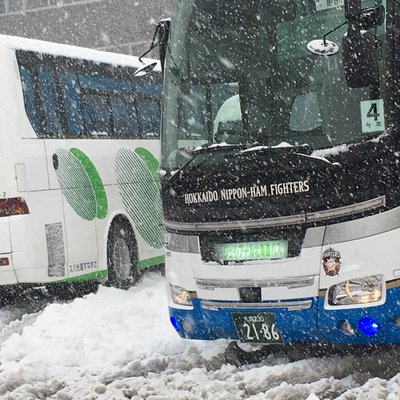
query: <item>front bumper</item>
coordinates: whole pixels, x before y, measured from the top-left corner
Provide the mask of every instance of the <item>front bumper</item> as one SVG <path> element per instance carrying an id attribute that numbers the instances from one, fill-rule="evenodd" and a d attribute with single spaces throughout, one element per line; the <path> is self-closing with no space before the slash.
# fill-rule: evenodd
<path id="1" fill-rule="evenodd" d="M 193 309 L 188 310 L 169 308 L 171 318 L 176 322 L 181 337 L 190 339 L 211 340 L 223 338 L 239 340 L 232 318 L 232 312 L 252 312 L 256 313 L 265 312 L 274 314 L 277 326 L 281 333 L 284 344 L 324 342 L 334 344 L 400 344 L 400 327 L 396 327 L 400 320 L 400 286 L 387 290 L 387 296 L 385 304 L 374 307 L 345 309 L 347 310 L 324 310 L 324 297 L 317 297 L 297 300 L 300 302 L 311 301 L 311 306 L 306 309 L 266 308 L 230 308 L 228 301 L 226 307 L 220 307 L 214 310 L 204 307 L 199 299 L 193 299 Z M 379 332 L 371 336 L 366 335 L 358 326 L 359 321 L 366 317 L 372 318 L 379 326 Z M 344 321 L 350 324 L 354 331 L 354 335 L 348 335 L 341 329 Z"/>

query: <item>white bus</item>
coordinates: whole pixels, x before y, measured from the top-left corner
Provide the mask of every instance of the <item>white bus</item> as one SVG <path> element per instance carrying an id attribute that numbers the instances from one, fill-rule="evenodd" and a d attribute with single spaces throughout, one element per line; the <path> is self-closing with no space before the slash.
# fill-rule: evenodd
<path id="1" fill-rule="evenodd" d="M 400 274 L 398 244 L 400 240 L 400 155 L 399 4 L 393 1 L 344 0 L 175 0 L 169 43 L 163 49 L 166 53 L 161 140 L 162 195 L 167 236 L 166 271 L 171 322 L 182 337 L 194 339 L 230 338 L 235 340 L 271 344 L 315 342 L 350 344 L 400 343 Z"/>
<path id="2" fill-rule="evenodd" d="M 30 285 L 101 280 L 117 286 L 125 287 L 134 282 L 141 270 L 147 267 L 163 264 L 164 233 L 156 170 L 158 166 L 161 82 L 161 72 L 149 77 L 135 77 L 134 72 L 143 65 L 134 57 L 39 41 L 6 36 L 0 37 L 0 285 Z"/>

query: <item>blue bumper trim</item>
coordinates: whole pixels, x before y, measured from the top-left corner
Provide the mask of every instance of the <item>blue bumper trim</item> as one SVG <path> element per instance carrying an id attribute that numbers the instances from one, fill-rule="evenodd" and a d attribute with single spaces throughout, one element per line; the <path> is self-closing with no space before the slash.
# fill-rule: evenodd
<path id="1" fill-rule="evenodd" d="M 324 297 L 318 297 L 312 298 L 312 307 L 306 310 L 266 309 L 265 312 L 274 314 L 277 326 L 282 333 L 284 344 L 303 342 L 323 342 L 335 344 L 400 344 L 400 328 L 396 328 L 396 319 L 400 314 L 400 286 L 387 291 L 386 304 L 377 307 L 359 308 L 343 310 L 324 310 Z M 263 309 L 229 309 L 209 310 L 201 308 L 200 299 L 193 299 L 193 310 L 188 311 L 170 308 L 170 315 L 174 317 L 182 328 L 179 333 L 181 337 L 190 339 L 211 340 L 222 338 L 229 338 L 239 340 L 231 316 L 232 312 L 263 312 Z M 373 336 L 366 335 L 358 327 L 359 320 L 367 317 L 373 319 L 380 327 L 379 331 Z M 343 333 L 341 326 L 344 321 L 348 321 L 354 330 L 355 335 L 349 337 Z"/>

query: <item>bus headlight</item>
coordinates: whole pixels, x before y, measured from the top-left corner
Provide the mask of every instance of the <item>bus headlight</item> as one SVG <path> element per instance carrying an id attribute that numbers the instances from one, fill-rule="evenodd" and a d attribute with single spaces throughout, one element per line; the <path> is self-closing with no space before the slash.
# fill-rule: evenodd
<path id="1" fill-rule="evenodd" d="M 377 302 L 382 299 L 383 285 L 383 275 L 374 275 L 360 278 L 352 279 L 331 287 L 328 294 L 328 303 L 332 306 L 337 306 L 359 304 L 364 304 Z"/>
<path id="2" fill-rule="evenodd" d="M 192 306 L 192 300 L 191 295 L 189 291 L 179 286 L 175 285 L 169 284 L 170 290 L 174 303 L 181 305 L 188 306 Z"/>

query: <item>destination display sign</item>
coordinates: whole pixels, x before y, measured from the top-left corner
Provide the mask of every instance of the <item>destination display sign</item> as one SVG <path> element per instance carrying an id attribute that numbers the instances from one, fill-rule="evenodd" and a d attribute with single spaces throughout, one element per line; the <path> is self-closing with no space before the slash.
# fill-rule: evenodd
<path id="1" fill-rule="evenodd" d="M 246 242 L 242 243 L 215 243 L 214 248 L 217 258 L 222 261 L 237 261 L 252 260 L 275 259 L 288 258 L 288 240 L 274 240 L 272 241 Z"/>
<path id="2" fill-rule="evenodd" d="M 282 196 L 290 194 L 310 192 L 310 185 L 308 180 L 304 180 L 302 181 L 297 181 L 278 183 L 274 183 L 267 185 L 255 185 L 247 187 L 232 188 L 209 191 L 189 193 L 184 194 L 184 200 L 186 205 L 201 203 L 208 203 L 220 201 L 230 201 L 240 199 L 274 196 Z"/>

